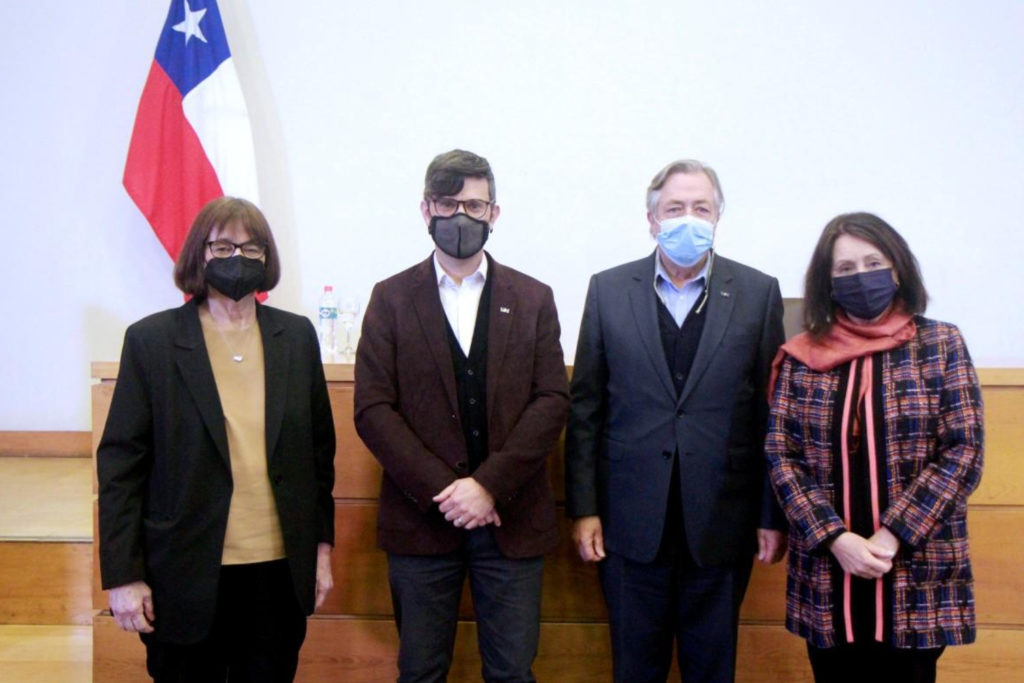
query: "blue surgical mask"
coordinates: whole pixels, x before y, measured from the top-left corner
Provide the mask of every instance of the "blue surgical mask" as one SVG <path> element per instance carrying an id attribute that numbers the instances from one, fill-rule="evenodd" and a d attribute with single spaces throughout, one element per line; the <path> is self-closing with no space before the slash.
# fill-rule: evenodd
<path id="1" fill-rule="evenodd" d="M 688 267 L 697 264 L 713 245 L 715 227 L 712 223 L 697 217 L 687 215 L 668 219 L 659 223 L 661 229 L 656 238 L 661 249 L 670 260 L 682 267 Z"/>

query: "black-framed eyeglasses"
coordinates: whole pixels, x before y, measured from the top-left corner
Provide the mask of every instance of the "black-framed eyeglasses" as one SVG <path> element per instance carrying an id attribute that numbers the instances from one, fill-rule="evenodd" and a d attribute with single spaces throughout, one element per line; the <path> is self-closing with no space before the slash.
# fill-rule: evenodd
<path id="1" fill-rule="evenodd" d="M 464 212 L 469 216 L 473 218 L 482 218 L 494 203 L 486 200 L 478 199 L 457 200 L 450 197 L 440 197 L 431 200 L 435 214 L 442 217 L 449 217 L 455 214 L 461 205 Z"/>
<path id="2" fill-rule="evenodd" d="M 234 243 L 228 240 L 219 239 L 206 242 L 212 255 L 217 258 L 228 258 L 234 255 L 236 250 L 240 250 L 243 256 L 253 259 L 262 257 L 265 253 L 266 249 L 266 245 L 259 242 L 251 241 L 240 244 Z"/>

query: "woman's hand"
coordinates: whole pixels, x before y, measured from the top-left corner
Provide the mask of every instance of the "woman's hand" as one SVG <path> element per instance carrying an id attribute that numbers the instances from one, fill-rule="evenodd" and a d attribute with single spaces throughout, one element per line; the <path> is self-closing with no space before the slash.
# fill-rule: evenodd
<path id="1" fill-rule="evenodd" d="M 144 581 L 137 581 L 114 588 L 109 591 L 109 604 L 111 612 L 121 629 L 129 632 L 150 633 L 154 631 L 152 624 L 155 618 L 150 587 Z"/>
<path id="2" fill-rule="evenodd" d="M 330 559 L 330 554 L 332 550 L 332 546 L 327 543 L 319 543 L 317 551 L 316 582 L 315 609 L 320 608 L 324 601 L 328 593 L 333 587 L 333 578 Z"/>
<path id="3" fill-rule="evenodd" d="M 844 532 L 832 542 L 830 549 L 842 567 L 844 571 L 862 578 L 877 579 L 892 569 L 892 560 L 896 552 L 881 545 L 852 532 Z"/>

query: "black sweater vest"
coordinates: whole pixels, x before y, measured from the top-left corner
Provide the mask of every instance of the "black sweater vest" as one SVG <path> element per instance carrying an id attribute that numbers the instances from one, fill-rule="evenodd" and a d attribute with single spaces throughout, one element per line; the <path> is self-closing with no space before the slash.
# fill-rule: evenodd
<path id="1" fill-rule="evenodd" d="M 445 316 L 447 334 L 456 381 L 461 425 L 465 439 L 468 458 L 468 472 L 472 472 L 487 458 L 488 450 L 486 391 L 487 354 L 491 283 L 489 276 L 485 281 L 477 312 L 469 355 L 465 354 L 452 327 Z"/>

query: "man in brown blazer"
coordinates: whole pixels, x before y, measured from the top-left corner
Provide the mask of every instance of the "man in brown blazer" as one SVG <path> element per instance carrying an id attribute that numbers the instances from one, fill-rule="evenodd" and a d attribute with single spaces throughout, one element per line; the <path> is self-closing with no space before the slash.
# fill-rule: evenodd
<path id="1" fill-rule="evenodd" d="M 485 680 L 532 681 L 531 665 L 537 651 L 543 555 L 557 544 L 557 522 L 546 461 L 568 416 L 568 390 L 556 309 L 550 287 L 496 262 L 482 249 L 501 211 L 495 200 L 493 172 L 485 158 L 455 149 L 436 157 L 427 169 L 421 212 L 436 246 L 431 257 L 375 285 L 366 310 L 355 368 L 355 422 L 358 433 L 383 467 L 377 542 L 388 553 L 389 579 L 400 640 L 399 681 L 444 681 L 450 668 L 462 586 L 469 573 Z"/>

